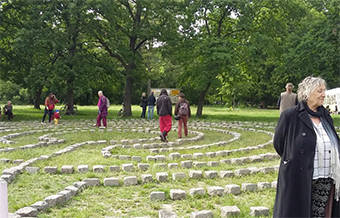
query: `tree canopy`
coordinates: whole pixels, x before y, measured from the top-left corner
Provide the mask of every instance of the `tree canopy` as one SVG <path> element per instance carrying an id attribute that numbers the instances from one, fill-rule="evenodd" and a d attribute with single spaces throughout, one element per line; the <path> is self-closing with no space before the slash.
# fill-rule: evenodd
<path id="1" fill-rule="evenodd" d="M 68 108 L 68 113 L 73 114 L 73 104 L 93 104 L 97 101 L 96 92 L 102 90 L 112 103 L 120 104 L 124 102 L 126 116 L 131 116 L 131 104 L 138 104 L 141 93 L 147 91 L 150 86 L 156 88 L 170 87 L 182 90 L 193 104 L 197 104 L 197 116 L 202 116 L 204 104 L 226 104 L 230 106 L 244 105 L 259 106 L 273 106 L 287 82 L 293 82 L 296 86 L 306 75 L 322 76 L 328 83 L 329 88 L 340 86 L 340 5 L 338 0 L 260 0 L 254 1 L 242 0 L 53 0 L 0 0 L 0 91 L 0 101 L 12 100 L 17 103 L 32 104 L 38 109 L 45 96 L 50 92 L 54 92 Z M 8 89 L 16 90 L 11 95 Z"/>

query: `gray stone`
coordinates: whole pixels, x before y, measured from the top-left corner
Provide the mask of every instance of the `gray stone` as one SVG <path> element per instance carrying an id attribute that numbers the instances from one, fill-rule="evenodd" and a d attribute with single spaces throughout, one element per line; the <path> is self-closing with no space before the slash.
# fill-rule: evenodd
<path id="1" fill-rule="evenodd" d="M 131 160 L 131 156 L 129 155 L 119 155 L 119 159 L 122 160 Z"/>
<path id="2" fill-rule="evenodd" d="M 47 209 L 48 206 L 46 202 L 44 201 L 39 201 L 35 203 L 30 206 L 38 210 L 39 211 L 41 211 Z"/>
<path id="3" fill-rule="evenodd" d="M 26 167 L 26 171 L 30 174 L 35 174 L 39 172 L 40 168 L 38 167 Z"/>
<path id="4" fill-rule="evenodd" d="M 47 203 L 47 206 L 48 208 L 53 207 L 62 202 L 63 196 L 61 195 L 52 195 L 47 197 L 43 200 Z"/>
<path id="5" fill-rule="evenodd" d="M 72 195 L 76 195 L 78 193 L 79 189 L 80 188 L 76 188 L 78 187 L 71 185 L 73 186 L 68 186 L 64 189 L 67 190 L 68 190 L 72 192 Z"/>
<path id="6" fill-rule="evenodd" d="M 63 203 L 71 199 L 72 195 L 73 197 L 72 191 L 68 190 L 62 190 L 64 191 L 60 191 L 58 194 L 63 196 L 64 200 L 65 201 L 61 203 Z"/>
<path id="7" fill-rule="evenodd" d="M 143 171 L 149 170 L 147 169 L 151 166 L 149 164 L 143 163 L 138 163 L 137 167 L 138 165 L 138 169 L 139 169 Z"/>
<path id="8" fill-rule="evenodd" d="M 0 162 L 5 163 L 10 163 L 11 161 L 11 160 L 6 158 L 2 158 L 1 157 Z"/>
<path id="9" fill-rule="evenodd" d="M 213 214 L 212 211 L 208 210 L 201 210 L 203 211 L 192 212 L 190 216 L 190 218 L 213 218 Z"/>
<path id="10" fill-rule="evenodd" d="M 257 190 L 257 184 L 251 183 L 242 183 L 242 191 L 246 191 L 253 192 Z"/>
<path id="11" fill-rule="evenodd" d="M 170 198 L 173 200 L 181 200 L 186 198 L 186 192 L 183 190 L 175 189 L 171 189 L 170 192 Z"/>
<path id="12" fill-rule="evenodd" d="M 176 172 L 178 173 L 174 173 L 172 174 L 172 178 L 175 182 L 177 180 L 181 180 L 186 178 L 186 174 L 182 172 Z"/>
<path id="13" fill-rule="evenodd" d="M 186 160 L 188 161 L 181 161 L 181 167 L 184 168 L 192 168 L 192 163 L 194 163 L 190 160 Z"/>
<path id="14" fill-rule="evenodd" d="M 191 188 L 189 192 L 191 196 L 194 196 L 201 195 L 201 196 L 206 194 L 206 192 L 204 188 Z"/>
<path id="15" fill-rule="evenodd" d="M 204 154 L 202 153 L 194 153 L 193 156 L 194 159 L 200 159 L 204 157 Z"/>
<path id="16" fill-rule="evenodd" d="M 193 155 L 191 154 L 183 154 L 182 153 L 181 158 L 186 159 L 192 159 L 193 157 Z"/>
<path id="17" fill-rule="evenodd" d="M 216 161 L 210 161 L 206 164 L 208 164 L 208 166 L 213 167 L 219 166 L 220 163 Z"/>
<path id="18" fill-rule="evenodd" d="M 221 171 L 219 172 L 220 178 L 226 178 L 233 177 L 234 176 L 234 172 L 232 171 Z"/>
<path id="19" fill-rule="evenodd" d="M 245 168 L 243 169 L 239 169 L 234 171 L 234 172 L 236 176 L 240 176 L 249 175 L 251 171 L 249 169 Z"/>
<path id="20" fill-rule="evenodd" d="M 87 183 L 83 181 L 81 181 L 73 183 L 74 186 L 80 190 L 82 190 L 86 188 L 87 187 Z"/>
<path id="21" fill-rule="evenodd" d="M 198 167 L 204 167 L 208 166 L 207 162 L 199 162 L 195 161 L 194 163 L 193 161 L 193 166 L 196 167 L 200 168 Z"/>
<path id="22" fill-rule="evenodd" d="M 221 217 L 235 217 L 240 216 L 240 209 L 236 206 L 223 206 L 225 207 L 221 207 Z"/>
<path id="23" fill-rule="evenodd" d="M 210 158 L 216 157 L 216 152 L 209 152 L 205 153 L 206 156 Z"/>
<path id="24" fill-rule="evenodd" d="M 156 160 L 157 159 L 153 156 L 147 156 L 146 159 L 146 161 L 150 162 L 149 161 L 155 162 Z"/>
<path id="25" fill-rule="evenodd" d="M 87 186 L 99 186 L 100 184 L 100 180 L 97 178 L 87 178 L 82 181 L 85 182 Z"/>
<path id="26" fill-rule="evenodd" d="M 141 156 L 132 156 L 132 161 L 141 162 L 142 160 Z"/>
<path id="27" fill-rule="evenodd" d="M 103 173 L 104 171 L 104 166 L 102 165 L 94 165 L 93 168 L 93 172 L 98 173 Z"/>
<path id="28" fill-rule="evenodd" d="M 137 185 L 138 183 L 137 177 L 135 176 L 127 176 L 129 177 L 124 177 L 124 185 L 126 186 Z"/>
<path id="29" fill-rule="evenodd" d="M 161 201 L 165 200 L 165 192 L 155 191 L 153 192 L 151 192 L 150 196 L 150 200 L 153 201 Z"/>
<path id="30" fill-rule="evenodd" d="M 175 160 L 180 158 L 181 157 L 180 153 L 170 153 L 169 156 L 170 161 L 171 160 Z"/>
<path id="31" fill-rule="evenodd" d="M 178 163 L 169 163 L 168 166 L 169 169 L 177 169 L 178 167 Z"/>
<path id="32" fill-rule="evenodd" d="M 162 162 L 166 161 L 166 159 L 165 155 L 156 155 L 155 157 L 157 162 Z"/>
<path id="33" fill-rule="evenodd" d="M 222 196 L 224 192 L 224 188 L 219 186 L 211 186 L 207 188 L 207 193 L 211 196 Z"/>
<path id="34" fill-rule="evenodd" d="M 158 164 L 154 164 L 154 168 L 158 168 L 167 169 L 167 164 L 165 163 L 156 163 Z"/>
<path id="35" fill-rule="evenodd" d="M 78 171 L 81 173 L 86 173 L 90 170 L 89 169 L 88 165 L 78 165 Z"/>
<path id="36" fill-rule="evenodd" d="M 269 209 L 266 207 L 250 207 L 251 212 L 250 213 L 251 216 L 269 216 Z"/>
<path id="37" fill-rule="evenodd" d="M 257 183 L 258 189 L 263 190 L 264 189 L 271 188 L 271 183 L 269 182 L 259 182 Z"/>
<path id="38" fill-rule="evenodd" d="M 134 165 L 130 163 L 131 164 L 122 164 L 122 167 L 123 171 L 127 172 L 131 172 L 135 171 L 135 169 Z"/>
<path id="39" fill-rule="evenodd" d="M 119 179 L 117 178 L 112 177 L 110 178 L 104 178 L 104 186 L 117 186 L 121 185 L 119 183 Z"/>
<path id="40" fill-rule="evenodd" d="M 240 186 L 235 184 L 229 184 L 225 186 L 225 193 L 236 195 L 240 194 L 241 192 Z"/>
<path id="41" fill-rule="evenodd" d="M 177 217 L 176 213 L 173 212 L 168 210 L 162 209 L 163 210 L 159 210 L 159 216 L 157 217 L 162 218 L 177 218 Z"/>
<path id="42" fill-rule="evenodd" d="M 218 176 L 218 172 L 216 171 L 205 171 L 204 173 L 206 178 L 212 179 L 217 177 Z"/>
<path id="43" fill-rule="evenodd" d="M 61 167 L 61 173 L 70 174 L 72 174 L 74 171 L 74 167 L 71 165 L 65 165 Z"/>
<path id="44" fill-rule="evenodd" d="M 260 171 L 260 172 L 264 173 L 268 173 L 275 172 L 275 168 L 273 167 L 263 167 L 265 168 L 261 168 Z"/>
<path id="45" fill-rule="evenodd" d="M 16 212 L 17 215 L 24 217 L 36 217 L 38 214 L 38 210 L 36 208 L 30 207 L 25 207 L 23 208 L 22 208 L 17 211 Z"/>
<path id="46" fill-rule="evenodd" d="M 217 151 L 216 154 L 216 156 L 223 157 L 227 156 L 227 152 L 225 151 Z"/>
<path id="47" fill-rule="evenodd" d="M 24 160 L 22 159 L 15 159 L 17 160 L 13 160 L 13 164 L 20 164 L 24 162 Z"/>
<path id="48" fill-rule="evenodd" d="M 156 179 L 160 182 L 167 182 L 168 180 L 168 173 L 166 172 L 158 172 L 160 173 L 156 173 Z"/>
<path id="49" fill-rule="evenodd" d="M 203 177 L 203 175 L 202 171 L 192 170 L 190 170 L 189 173 L 189 177 L 191 178 L 198 179 Z"/>
<path id="50" fill-rule="evenodd" d="M 153 178 L 151 174 L 143 174 L 141 175 L 142 183 L 149 183 L 153 181 Z"/>
<path id="51" fill-rule="evenodd" d="M 109 170 L 112 172 L 120 172 L 121 170 L 120 166 L 116 165 L 113 165 L 109 167 Z"/>
<path id="52" fill-rule="evenodd" d="M 277 181 L 273 181 L 271 184 L 272 189 L 273 188 L 277 188 Z"/>

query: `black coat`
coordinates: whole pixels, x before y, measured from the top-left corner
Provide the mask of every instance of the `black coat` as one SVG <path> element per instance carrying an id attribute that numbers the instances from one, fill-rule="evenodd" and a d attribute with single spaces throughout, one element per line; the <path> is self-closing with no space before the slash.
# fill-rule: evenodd
<path id="1" fill-rule="evenodd" d="M 278 179 L 276 196 L 273 217 L 311 217 L 311 196 L 314 158 L 316 143 L 316 135 L 314 131 L 312 122 L 302 102 L 298 104 L 298 105 L 283 112 L 280 117 L 278 124 L 275 131 L 274 140 L 274 147 L 281 158 Z M 322 107 L 321 110 L 322 115 L 335 132 L 332 119 L 326 109 Z M 334 201 L 333 204 L 333 217 L 340 217 L 340 202 Z"/>

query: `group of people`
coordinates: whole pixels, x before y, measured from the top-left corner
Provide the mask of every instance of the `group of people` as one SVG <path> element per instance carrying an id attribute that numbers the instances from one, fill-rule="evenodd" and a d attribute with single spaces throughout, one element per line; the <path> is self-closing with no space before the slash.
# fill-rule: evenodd
<path id="1" fill-rule="evenodd" d="M 7 119 L 10 121 L 12 120 L 14 116 L 13 113 L 13 106 L 11 101 L 8 101 L 6 105 L 3 107 L 3 111 L 2 109 L 1 111 L 1 106 L 0 109 L 0 117 L 1 119 L 2 115 L 2 110 L 3 112 L 6 117 L 7 115 Z"/>
<path id="2" fill-rule="evenodd" d="M 325 97 L 326 83 L 322 78 L 308 76 L 298 86 L 297 94 L 292 92 L 293 86 L 290 82 L 286 86 L 286 92 L 282 93 L 278 102 L 280 109 L 280 117 L 275 132 L 273 143 L 275 149 L 281 158 L 277 183 L 277 189 L 273 217 L 340 217 L 340 148 L 339 137 L 334 127 L 332 118 L 327 110 L 323 105 Z"/>
<path id="3" fill-rule="evenodd" d="M 153 118 L 154 111 L 154 107 L 156 103 L 156 99 L 153 92 L 147 97 L 145 92 L 143 92 L 142 95 L 140 102 L 140 107 L 142 107 L 142 111 L 141 118 L 145 118 L 146 114 L 146 110 L 148 109 L 148 113 L 147 118 L 148 120 L 152 120 Z"/>

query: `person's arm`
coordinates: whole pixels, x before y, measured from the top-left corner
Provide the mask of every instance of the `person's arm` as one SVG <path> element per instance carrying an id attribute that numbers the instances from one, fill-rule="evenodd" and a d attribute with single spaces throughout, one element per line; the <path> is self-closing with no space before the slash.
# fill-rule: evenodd
<path id="1" fill-rule="evenodd" d="M 47 106 L 48 108 L 49 100 L 47 97 L 45 100 L 45 106 Z"/>
<path id="2" fill-rule="evenodd" d="M 177 102 L 175 106 L 175 110 L 174 114 L 177 115 L 178 114 L 179 106 L 179 102 Z"/>
<path id="3" fill-rule="evenodd" d="M 170 97 L 168 99 L 168 112 L 169 110 L 171 117 L 172 115 L 172 103 Z"/>
<path id="4" fill-rule="evenodd" d="M 187 102 L 188 106 L 188 117 L 191 117 L 191 111 L 189 102 Z"/>
<path id="5" fill-rule="evenodd" d="M 285 142 L 287 130 L 288 124 L 288 120 L 286 116 L 286 113 L 282 113 L 279 119 L 278 123 L 276 127 L 274 136 L 273 140 L 273 144 L 276 151 L 280 156 L 282 156 L 284 149 Z"/>
<path id="6" fill-rule="evenodd" d="M 299 104 L 298 103 L 298 96 L 296 95 L 295 101 L 295 105 Z"/>
<path id="7" fill-rule="evenodd" d="M 156 103 L 157 115 L 159 115 L 159 103 L 160 99 L 159 97 Z"/>
<path id="8" fill-rule="evenodd" d="M 278 99 L 277 104 L 278 109 L 280 109 L 281 95 L 280 96 Z"/>

